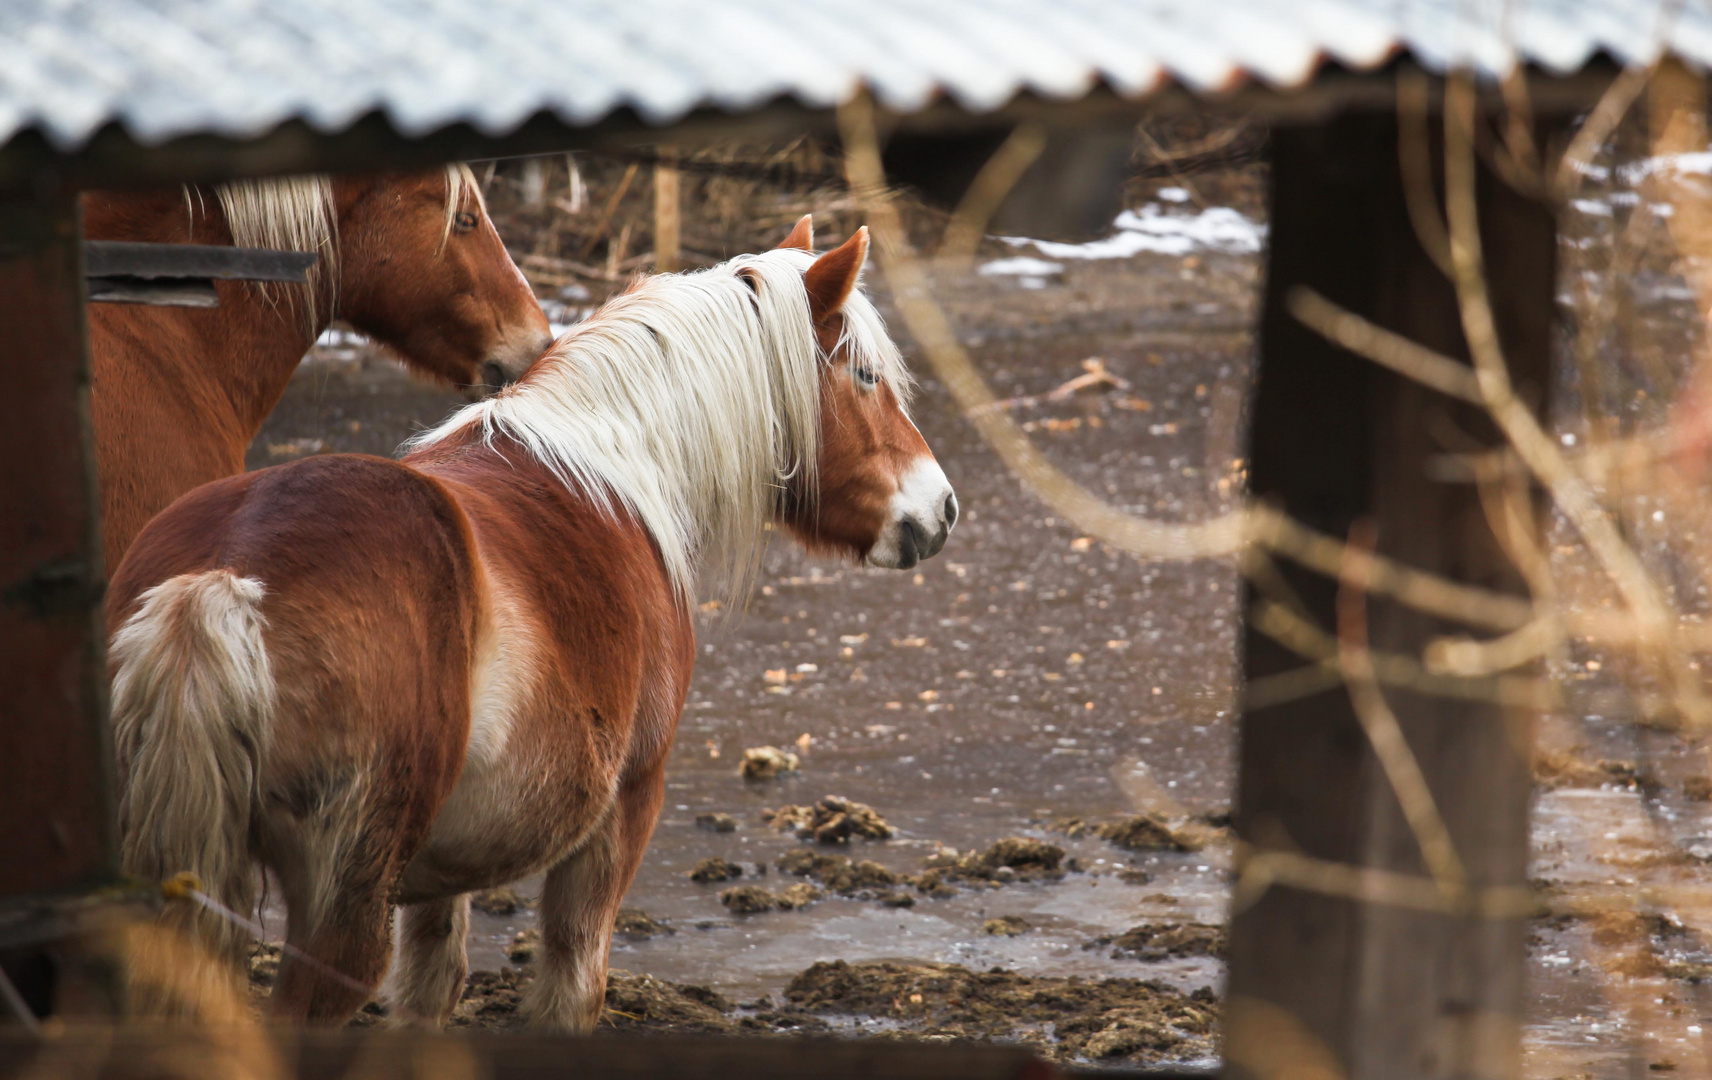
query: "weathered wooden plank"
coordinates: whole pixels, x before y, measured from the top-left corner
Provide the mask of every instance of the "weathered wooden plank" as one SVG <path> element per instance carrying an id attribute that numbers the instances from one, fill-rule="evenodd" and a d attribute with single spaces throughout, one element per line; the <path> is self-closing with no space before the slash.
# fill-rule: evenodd
<path id="1" fill-rule="evenodd" d="M 0 546 L 0 822 L 5 832 L 0 863 L 0 899 L 67 891 L 109 879 L 115 871 L 111 755 L 105 712 L 104 640 L 100 605 L 103 582 L 89 414 L 89 368 L 84 315 L 84 277 L 77 201 L 69 191 L 0 201 L 0 373 Z"/>
<path id="2" fill-rule="evenodd" d="M 367 114 L 339 133 L 323 134 L 301 120 L 288 121 L 251 140 L 193 134 L 145 147 L 120 125 L 107 125 L 85 145 L 66 154 L 33 128 L 20 134 L 0 152 L 0 189 L 26 187 L 37 169 L 55 167 L 84 188 L 154 185 L 319 171 L 354 172 L 407 168 L 451 161 L 648 145 L 667 137 L 684 149 L 726 140 L 786 140 L 810 133 L 831 137 L 837 132 L 834 112 L 780 100 L 736 115 L 714 108 L 695 109 L 671 126 L 669 135 L 625 108 L 592 125 L 575 125 L 542 111 L 504 135 L 490 135 L 469 124 L 454 124 L 432 132 L 402 134 L 379 112 Z M 1021 93 L 997 111 L 975 114 L 944 97 L 909 115 L 884 115 L 887 130 L 947 134 L 1031 121 L 1066 127 L 1134 123 L 1149 109 L 1205 107 L 1200 96 L 1184 89 L 1167 89 L 1141 100 L 1098 87 L 1073 103 Z M 1370 74 L 1322 71 L 1309 86 L 1283 93 L 1258 84 L 1238 88 L 1219 98 L 1222 107 L 1270 119 L 1306 120 L 1354 107 L 1394 108 L 1394 82 L 1388 69 Z M 1543 114 L 1592 107 L 1620 69 L 1606 59 L 1596 59 L 1571 75 L 1535 76 L 1529 84 L 1534 105 Z"/>
<path id="3" fill-rule="evenodd" d="M 79 1075 L 95 1080 L 193 1080 L 222 1075 L 275 1075 L 308 1078 L 357 1076 L 387 1078 L 436 1077 L 499 1080 L 570 1077 L 580 1080 L 802 1080 L 1050 1080 L 1062 1074 L 1021 1047 L 971 1044 L 941 1044 L 873 1039 L 856 1040 L 760 1038 L 614 1037 L 578 1038 L 534 1032 L 480 1033 L 437 1035 L 407 1031 L 265 1031 L 257 1027 L 249 1037 L 227 1029 L 173 1031 L 157 1029 L 69 1030 L 47 1047 L 16 1037 L 0 1039 L 0 1075 L 15 1075 L 33 1066 L 39 1075 Z"/>
<path id="4" fill-rule="evenodd" d="M 91 277 L 87 278 L 88 302 L 122 303 L 199 308 L 214 308 L 219 306 L 219 297 L 211 279 L 203 278 L 164 278 L 150 279 L 127 277 Z"/>
<path id="5" fill-rule="evenodd" d="M 1305 284 L 1347 308 L 1456 358 L 1467 356 L 1452 288 L 1417 243 L 1402 198 L 1394 118 L 1370 113 L 1273 133 L 1270 253 L 1252 434 L 1252 489 L 1316 528 L 1341 537 L 1358 518 L 1376 522 L 1380 552 L 1407 564 L 1491 588 L 1521 592 L 1518 577 L 1499 551 L 1470 486 L 1432 483 L 1424 467 L 1443 433 L 1456 427 L 1493 446 L 1499 439 L 1483 415 L 1332 346 L 1290 317 L 1284 301 L 1292 288 Z M 1330 1054 L 1353 1079 L 1514 1075 L 1524 954 L 1521 920 L 1481 920 L 1369 905 L 1293 888 L 1275 887 L 1232 922 L 1227 1048 L 1293 1044 Z M 1310 698 L 1246 711 L 1242 719 L 1237 830 L 1254 848 L 1290 851 L 1340 863 L 1425 874 L 1420 850 L 1355 718 L 1347 694 L 1340 685 Z M 1516 718 L 1487 705 L 1391 692 L 1391 704 L 1475 885 L 1520 886 L 1526 883 L 1529 775 Z M 1547 382 L 1554 289 L 1555 227 L 1548 211 L 1483 174 L 1479 194 L 1499 328 L 1518 387 L 1538 401 Z M 1373 598 L 1370 622 L 1374 647 L 1418 655 L 1427 639 L 1458 628 Z M 1335 582 L 1287 565 L 1283 574 L 1308 612 L 1326 628 L 1335 626 Z M 1245 637 L 1247 678 L 1279 673 L 1304 663 L 1250 627 Z"/>
<path id="6" fill-rule="evenodd" d="M 174 244 L 121 241 L 85 241 L 85 273 L 89 278 L 189 279 L 211 279 L 306 283 L 309 271 L 319 259 L 318 253 L 213 245 Z"/>

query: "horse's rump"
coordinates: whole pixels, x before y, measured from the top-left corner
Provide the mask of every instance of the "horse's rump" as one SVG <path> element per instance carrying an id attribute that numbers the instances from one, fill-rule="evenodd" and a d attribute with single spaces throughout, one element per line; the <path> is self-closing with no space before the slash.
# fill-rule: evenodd
<path id="1" fill-rule="evenodd" d="M 464 518 L 439 484 L 393 461 L 328 455 L 205 485 L 168 508 L 146 528 L 116 574 L 108 613 L 122 629 L 115 639 L 116 690 L 120 690 L 123 760 L 151 765 L 125 774 L 127 852 L 134 872 L 155 876 L 183 869 L 213 876 L 204 883 L 240 910 L 250 897 L 241 883 L 257 857 L 299 879 L 294 889 L 311 909 L 319 907 L 340 860 L 376 858 L 377 845 L 355 851 L 347 841 L 368 829 L 411 839 L 373 868 L 391 887 L 462 768 L 469 721 L 469 671 L 478 618 L 480 583 Z M 144 804 L 176 790 L 227 809 L 194 823 L 201 835 L 186 838 L 187 816 Z M 178 853 L 201 843 L 226 853 L 195 865 L 169 865 L 144 849 Z M 265 707 L 244 682 L 245 672 L 271 692 Z M 197 770 L 212 754 L 220 767 Z M 147 683 L 147 694 L 124 690 Z"/>

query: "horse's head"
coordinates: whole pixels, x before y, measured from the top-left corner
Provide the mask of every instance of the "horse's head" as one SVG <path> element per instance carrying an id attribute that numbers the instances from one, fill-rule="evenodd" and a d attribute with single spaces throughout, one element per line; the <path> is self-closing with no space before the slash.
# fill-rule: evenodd
<path id="1" fill-rule="evenodd" d="M 870 244 L 865 226 L 840 247 L 817 258 L 805 271 L 805 283 L 821 355 L 817 475 L 791 478 L 783 516 L 785 525 L 808 547 L 851 554 L 874 566 L 906 570 L 941 550 L 958 516 L 958 503 L 950 483 L 904 408 L 901 364 L 892 371 L 877 371 L 856 346 L 863 334 L 885 333 L 869 307 L 865 327 L 849 325 L 861 315 L 845 307 L 855 293 Z M 812 224 L 805 215 L 781 246 L 812 250 Z"/>
<path id="2" fill-rule="evenodd" d="M 360 330 L 396 350 L 409 366 L 433 377 L 477 390 L 494 389 L 516 380 L 553 341 L 548 322 L 532 292 L 498 236 L 473 177 L 464 166 L 410 173 L 338 179 L 334 182 L 340 252 L 338 314 Z"/>

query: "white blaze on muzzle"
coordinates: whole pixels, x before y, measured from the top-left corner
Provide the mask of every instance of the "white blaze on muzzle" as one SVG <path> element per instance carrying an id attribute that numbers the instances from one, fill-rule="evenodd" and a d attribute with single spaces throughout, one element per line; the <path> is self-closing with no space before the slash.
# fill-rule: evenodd
<path id="1" fill-rule="evenodd" d="M 902 476 L 898 490 L 891 499 L 889 519 L 879 539 L 867 555 L 867 563 L 872 566 L 895 569 L 910 569 L 923 559 L 930 558 L 941 550 L 958 516 L 958 505 L 951 485 L 935 459 L 926 454 L 916 460 Z"/>

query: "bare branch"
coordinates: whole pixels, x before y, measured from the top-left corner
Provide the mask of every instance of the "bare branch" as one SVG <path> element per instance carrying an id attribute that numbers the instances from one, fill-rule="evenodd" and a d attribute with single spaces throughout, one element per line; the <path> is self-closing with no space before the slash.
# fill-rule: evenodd
<path id="1" fill-rule="evenodd" d="M 1485 278 L 1475 191 L 1475 164 L 1472 139 L 1476 100 L 1471 76 L 1459 72 L 1447 84 L 1445 113 L 1447 208 L 1458 303 L 1480 390 L 1487 409 L 1520 457 L 1534 471 L 1584 539 L 1639 621 L 1652 628 L 1661 644 L 1670 642 L 1674 623 L 1660 591 L 1579 476 L 1570 467 L 1528 408 L 1514 395 L 1498 336 Z M 1705 723 L 1712 715 L 1695 675 L 1681 655 L 1667 648 L 1661 651 L 1683 716 L 1693 723 Z"/>

